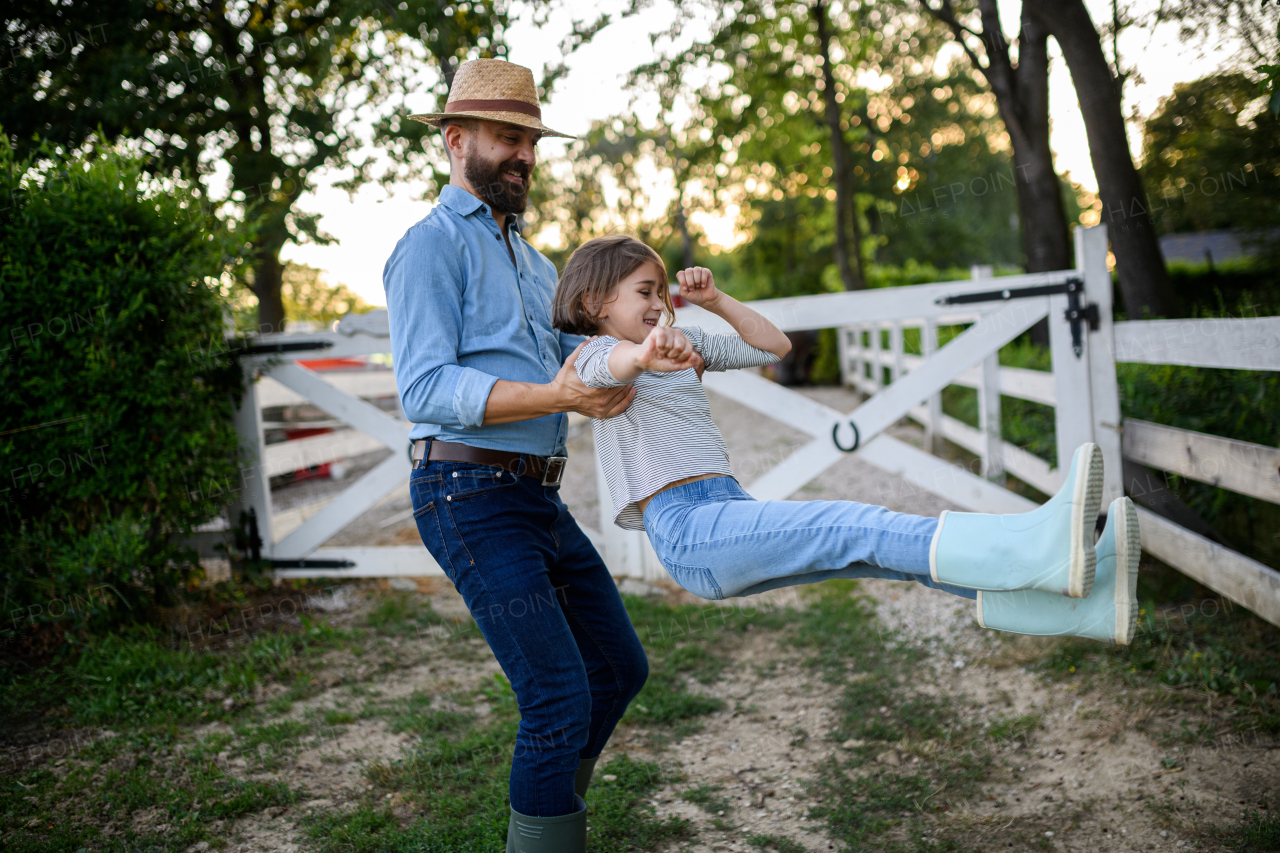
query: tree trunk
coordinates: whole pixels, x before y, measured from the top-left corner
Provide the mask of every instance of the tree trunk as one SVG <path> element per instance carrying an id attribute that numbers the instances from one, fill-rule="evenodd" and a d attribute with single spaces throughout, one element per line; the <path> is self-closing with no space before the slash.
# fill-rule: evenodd
<path id="1" fill-rule="evenodd" d="M 1139 319 L 1149 316 L 1168 316 L 1173 308 L 1174 296 L 1148 211 L 1145 191 L 1129 150 L 1118 81 L 1114 78 L 1102 49 L 1100 37 L 1081 0 L 1024 0 L 1024 14 L 1034 19 L 1058 42 L 1070 71 L 1086 125 L 1088 142 L 1103 207 L 1102 221 L 1108 224 L 1108 235 L 1119 275 L 1120 287 L 1129 319 Z"/>
<path id="2" fill-rule="evenodd" d="M 987 66 L 983 66 L 976 55 L 968 53 L 973 66 L 984 76 L 997 100 L 998 109 L 1011 141 L 1023 247 L 1028 273 L 1067 269 L 1073 266 L 1073 255 L 1058 175 L 1054 166 L 1051 146 L 1048 104 L 1048 34 L 1040 24 L 1023 12 L 1018 42 L 1018 65 L 1012 63 L 996 0 L 978 0 L 982 25 L 981 37 L 987 53 Z M 925 6 L 934 16 L 948 25 L 963 46 L 963 33 L 949 3 L 938 9 Z M 1048 323 L 1042 320 L 1030 329 L 1033 343 L 1048 346 Z"/>
<path id="3" fill-rule="evenodd" d="M 1066 269 L 1072 267 L 1073 257 L 1058 176 L 1054 167 L 1049 138 L 1047 31 L 1024 13 L 1018 43 L 1018 65 L 1013 65 L 1003 31 L 996 0 L 978 0 L 983 30 L 979 34 L 987 52 L 987 65 L 982 65 L 979 57 L 965 49 L 976 70 L 983 75 L 996 98 L 1000 116 L 1009 134 L 1013 150 L 1014 170 L 1027 271 L 1034 272 Z M 934 16 L 951 28 L 958 42 L 963 46 L 963 32 L 948 2 L 940 8 L 924 7 Z"/>
<path id="4" fill-rule="evenodd" d="M 253 290 L 259 301 L 258 316 L 260 333 L 284 332 L 285 315 L 281 292 L 283 275 L 283 266 L 279 259 L 280 246 L 272 245 L 259 247 L 254 270 Z"/>
<path id="5" fill-rule="evenodd" d="M 866 285 L 861 248 L 862 236 L 855 196 L 851 157 L 842 129 L 840 107 L 836 99 L 836 85 L 830 57 L 830 35 L 824 2 L 817 2 L 810 8 L 816 24 L 821 58 L 824 89 L 825 116 L 830 134 L 836 193 L 834 254 L 844 287 L 848 291 L 865 289 Z"/>
<path id="6" fill-rule="evenodd" d="M 1018 43 L 1019 59 L 1015 74 L 1017 98 L 1011 109 L 1019 113 L 1020 144 L 1014 144 L 1015 180 L 1019 195 L 1019 207 L 1028 272 L 1053 271 L 1073 268 L 1074 261 L 1059 178 L 1054 167 L 1052 150 L 1050 146 L 1048 33 L 1024 13 Z M 984 5 L 994 5 L 994 0 L 983 0 Z"/>

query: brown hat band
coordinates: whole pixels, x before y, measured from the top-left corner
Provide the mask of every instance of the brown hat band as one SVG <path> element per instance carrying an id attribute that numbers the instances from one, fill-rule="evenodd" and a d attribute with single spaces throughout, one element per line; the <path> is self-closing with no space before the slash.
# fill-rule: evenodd
<path id="1" fill-rule="evenodd" d="M 483 111 L 516 112 L 536 118 L 541 120 L 541 109 L 524 101 L 512 99 L 466 99 L 446 102 L 445 112 Z"/>

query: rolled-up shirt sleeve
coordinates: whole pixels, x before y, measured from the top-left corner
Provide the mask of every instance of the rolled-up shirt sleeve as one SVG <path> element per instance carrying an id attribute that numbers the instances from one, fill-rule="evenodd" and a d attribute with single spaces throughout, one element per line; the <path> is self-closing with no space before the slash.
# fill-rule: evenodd
<path id="1" fill-rule="evenodd" d="M 611 351 L 619 343 L 618 339 L 611 336 L 602 336 L 591 341 L 582 349 L 575 363 L 575 368 L 580 378 L 587 387 L 598 388 L 618 387 L 629 383 L 617 379 L 609 369 L 608 362 Z"/>
<path id="2" fill-rule="evenodd" d="M 487 399 L 498 377 L 458 364 L 461 337 L 464 278 L 457 249 L 440 230 L 426 222 L 404 236 L 389 259 L 383 273 L 387 300 L 395 377 L 406 416 L 411 422 L 435 424 L 456 429 L 473 429 L 483 425 Z"/>

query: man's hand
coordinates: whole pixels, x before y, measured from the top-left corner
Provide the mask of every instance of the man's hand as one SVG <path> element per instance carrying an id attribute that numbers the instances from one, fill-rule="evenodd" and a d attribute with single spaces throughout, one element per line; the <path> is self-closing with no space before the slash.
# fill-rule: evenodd
<path id="1" fill-rule="evenodd" d="M 694 267 L 686 270 L 679 271 L 676 276 L 680 289 L 680 295 L 692 304 L 709 309 L 716 303 L 721 295 L 715 285 L 712 272 L 708 268 Z"/>
<path id="2" fill-rule="evenodd" d="M 631 404 L 636 390 L 630 384 L 614 388 L 595 389 L 584 384 L 578 375 L 574 365 L 579 354 L 587 342 L 583 341 L 568 357 L 551 384 L 555 390 L 563 411 L 572 411 L 594 418 L 609 418 L 622 413 Z"/>
<path id="3" fill-rule="evenodd" d="M 671 327 L 656 326 L 650 332 L 643 343 L 636 346 L 633 356 L 635 365 L 642 370 L 661 372 L 674 372 L 684 370 L 694 366 L 691 359 L 695 352 L 688 338 L 680 331 Z"/>

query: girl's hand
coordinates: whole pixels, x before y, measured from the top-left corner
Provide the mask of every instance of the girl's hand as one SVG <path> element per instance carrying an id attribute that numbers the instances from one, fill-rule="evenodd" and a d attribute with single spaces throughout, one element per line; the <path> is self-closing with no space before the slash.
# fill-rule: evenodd
<path id="1" fill-rule="evenodd" d="M 653 328 L 643 343 L 638 345 L 634 356 L 636 366 L 643 370 L 662 372 L 675 372 L 693 367 L 695 351 L 687 337 L 680 331 L 671 327 L 658 326 Z"/>
<path id="2" fill-rule="evenodd" d="M 680 288 L 680 295 L 691 303 L 708 309 L 718 300 L 720 293 L 716 287 L 710 270 L 702 267 L 695 267 L 678 272 L 676 277 Z"/>

